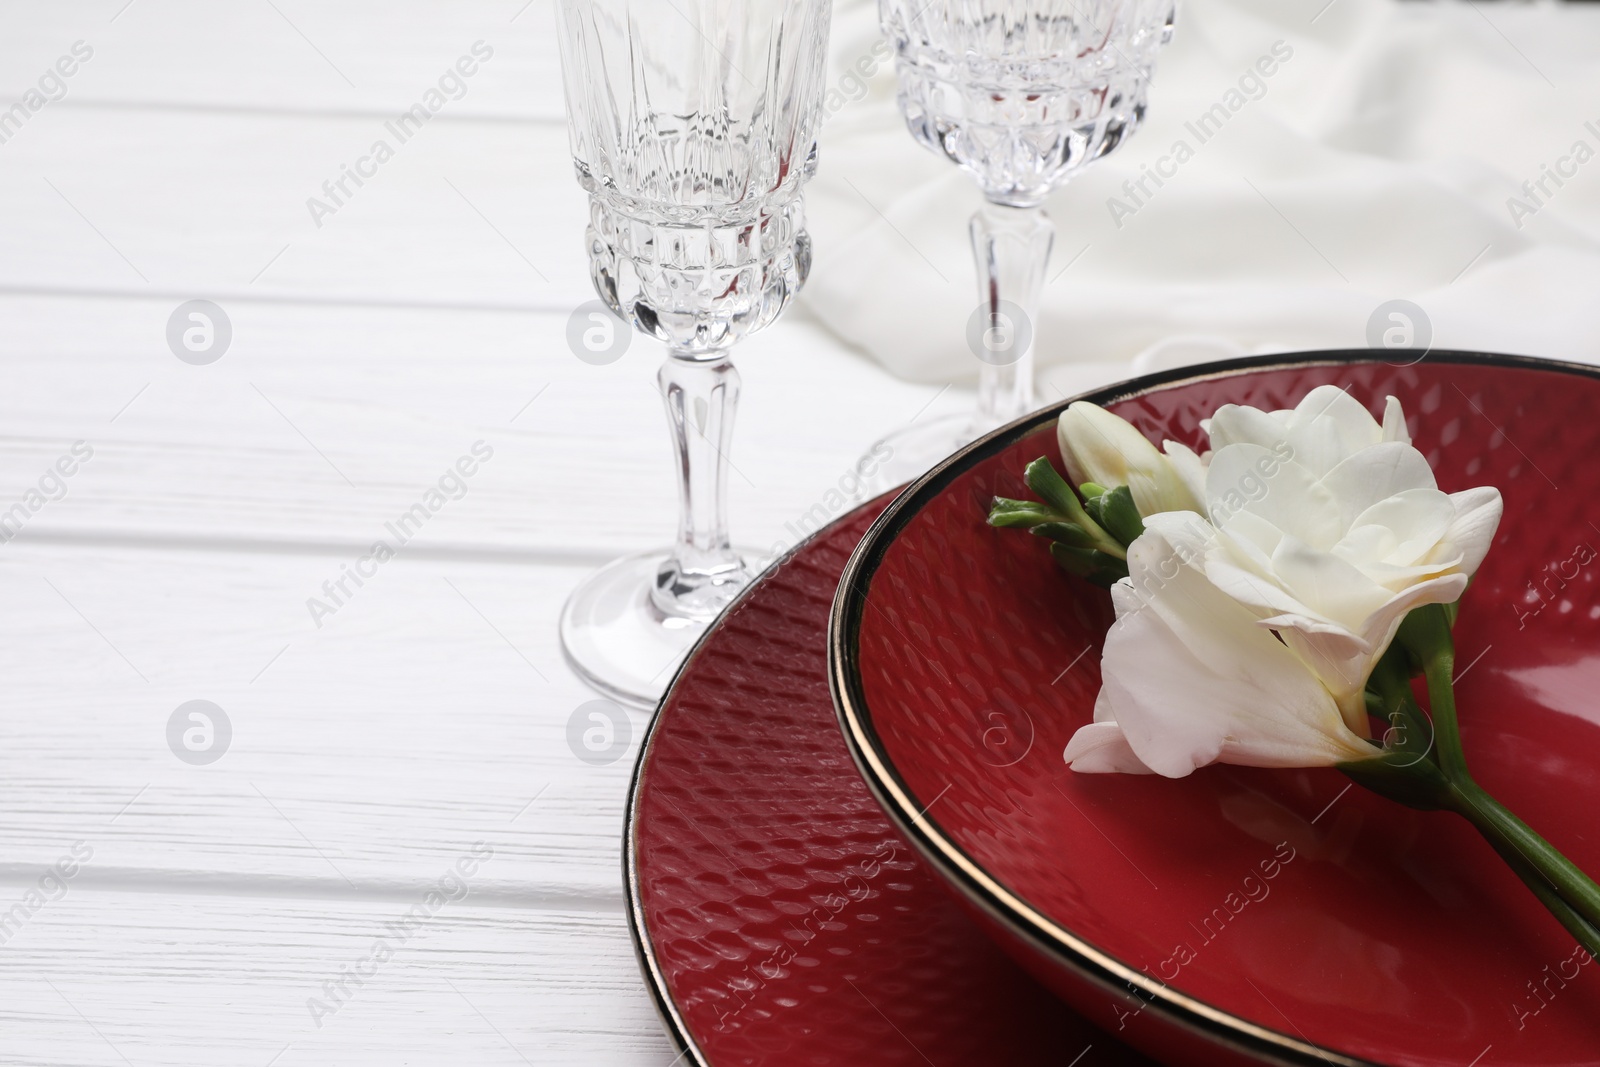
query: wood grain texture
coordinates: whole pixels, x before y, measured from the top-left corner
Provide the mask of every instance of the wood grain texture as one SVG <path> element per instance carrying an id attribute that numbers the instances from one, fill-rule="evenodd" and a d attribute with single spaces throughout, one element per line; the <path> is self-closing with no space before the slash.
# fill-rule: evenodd
<path id="1" fill-rule="evenodd" d="M 207 3 L 202 0 L 41 0 L 0 9 L 0 110 L 81 39 L 96 51 L 51 102 L 0 145 L 0 517 L 21 502 L 20 532 L 0 543 L 0 673 L 6 684 L 0 755 L 0 920 L 77 841 L 94 852 L 67 890 L 0 944 L 0 1065 L 592 1064 L 665 1066 L 673 1060 L 640 981 L 621 913 L 620 833 L 627 778 L 646 720 L 637 714 L 627 755 L 605 767 L 576 758 L 567 721 L 592 696 L 562 663 L 555 630 L 560 603 L 586 573 L 616 555 L 664 545 L 676 518 L 656 372 L 663 353 L 640 337 L 609 367 L 581 363 L 566 343 L 568 316 L 593 297 L 582 248 L 586 206 L 570 175 L 549 0 Z M 810 321 L 804 302 L 738 352 L 744 387 L 729 488 L 736 539 L 767 556 L 845 509 L 839 485 L 872 439 L 909 421 L 969 408 L 970 392 L 898 382 Z M 495 849 L 470 888 L 319 1028 L 305 1003 L 478 841 Z M 496 50 L 467 87 L 319 226 L 306 205 L 480 38 Z M 318 624 L 308 607 L 480 440 L 494 453 L 391 559 Z M 233 327 L 230 350 L 207 367 L 181 363 L 167 345 L 168 318 L 189 299 L 216 301 Z M 183 764 L 167 746 L 168 717 L 195 698 L 221 706 L 234 731 L 228 752 L 209 767 Z M 93 453 L 57 486 L 48 472 L 80 441 Z M 1112 371 L 1089 367 L 1060 388 L 1092 384 Z"/>
<path id="2" fill-rule="evenodd" d="M 13 445 L 0 453 L 0 502 L 17 497 L 77 438 L 91 442 L 96 455 L 72 481 L 68 496 L 37 513 L 20 539 L 133 534 L 237 543 L 266 541 L 364 548 L 478 440 L 495 448 L 464 497 L 432 518 L 417 547 L 468 554 L 492 550 L 511 560 L 539 551 L 593 562 L 662 543 L 673 526 L 675 504 L 665 426 L 654 378 L 662 351 L 641 337 L 610 367 L 584 365 L 567 349 L 564 315 L 218 301 L 233 321 L 234 345 L 219 362 L 200 368 L 179 363 L 166 348 L 165 326 L 178 300 L 0 296 L 0 356 L 7 368 L 7 388 L 0 396 L 0 426 Z M 729 482 L 735 530 L 762 549 L 836 485 L 874 437 L 910 419 L 959 409 L 967 395 L 899 382 L 852 355 L 798 314 L 748 342 L 736 358 L 745 382 Z"/>
<path id="3" fill-rule="evenodd" d="M 563 666 L 554 628 L 572 585 L 611 556 L 664 543 L 676 507 L 654 374 L 662 353 L 641 339 L 611 367 L 584 365 L 566 345 L 567 316 L 593 296 L 581 245 L 585 210 L 567 161 L 549 1 L 327 4 L 121 0 L 8 5 L 0 15 L 0 101 L 8 105 L 80 38 L 96 49 L 67 90 L 0 145 L 0 514 L 23 502 L 21 532 L 0 545 L 0 657 L 7 711 L 0 753 L 0 923 L 75 843 L 94 852 L 67 887 L 0 944 L 0 1064 L 658 1064 L 672 1061 L 638 974 L 623 920 L 619 865 L 622 803 L 644 716 L 623 759 L 594 767 L 572 753 L 567 720 L 591 695 Z M 809 323 L 801 309 L 739 353 L 746 384 L 731 489 L 735 528 L 762 552 L 799 536 L 785 527 L 825 499 L 873 436 L 919 414 L 959 408 L 964 396 L 895 382 Z M 306 1005 L 478 841 L 495 851 L 470 886 L 318 1027 Z M 480 38 L 496 52 L 452 101 L 319 226 L 307 204 Z M 381 570 L 318 623 L 307 608 L 480 440 L 494 453 Z M 173 309 L 196 297 L 218 302 L 234 329 L 230 350 L 209 367 L 180 363 L 165 340 Z M 233 726 L 229 751 L 209 767 L 183 764 L 167 746 L 168 717 L 194 698 L 216 702 Z M 93 454 L 58 486 L 48 474 L 79 440 Z"/>
<path id="4" fill-rule="evenodd" d="M 46 904 L 0 951 L 0 1063 L 38 1067 L 305 1067 L 359 1063 L 429 1065 L 667 1065 L 673 1058 L 643 989 L 620 913 L 570 909 L 537 909 L 511 900 L 485 907 L 474 892 L 428 913 L 421 896 L 363 902 L 320 900 L 262 894 L 187 894 L 101 891 L 82 887 L 74 879 L 65 896 Z M 9 903 L 24 890 L 0 884 L 0 899 Z M 498 854 L 480 868 L 486 875 L 499 860 Z"/>
<path id="5" fill-rule="evenodd" d="M 571 174 L 565 127 L 548 124 L 484 124 L 442 113 L 402 142 L 379 115 L 309 117 L 261 112 L 46 107 L 5 144 L 0 196 L 8 205 L 0 229 L 8 254 L 0 265 L 0 291 L 158 294 L 162 297 L 360 303 L 396 308 L 429 307 L 564 311 L 593 297 L 583 256 L 584 199 Z M 370 158 L 363 168 L 375 172 L 358 187 L 345 171 Z M 372 154 L 381 140 L 394 154 L 379 167 Z"/>
<path id="6" fill-rule="evenodd" d="M 63 106 L 91 106 L 138 112 L 178 108 L 241 111 L 315 117 L 342 113 L 385 114 L 411 106 L 475 41 L 483 40 L 496 51 L 484 78 L 448 106 L 451 116 L 564 124 L 552 0 L 345 0 L 337 5 L 290 0 L 255 3 L 176 0 L 65 0 L 8 4 L 4 18 L 8 31 L 0 41 L 0 98 L 15 98 L 79 39 L 94 48 L 94 55 L 70 80 Z"/>

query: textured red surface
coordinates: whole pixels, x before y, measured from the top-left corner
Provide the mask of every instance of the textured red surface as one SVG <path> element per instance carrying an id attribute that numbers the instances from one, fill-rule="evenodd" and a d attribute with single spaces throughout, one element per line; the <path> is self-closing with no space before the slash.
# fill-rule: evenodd
<path id="1" fill-rule="evenodd" d="M 1019 472 L 1039 454 L 1059 459 L 1051 425 L 1000 453 L 976 462 L 915 514 L 871 577 L 859 633 L 860 675 L 869 716 L 891 763 L 943 833 L 1019 898 L 1088 942 L 1191 996 L 1269 1029 L 1357 1057 L 1402 1066 L 1600 1063 L 1600 964 L 1573 965 L 1574 943 L 1462 819 L 1407 810 L 1349 785 L 1338 772 L 1207 768 L 1184 780 L 1072 774 L 1060 755 L 1074 729 L 1089 720 L 1099 683 L 1098 645 L 1111 614 L 1107 594 L 1059 573 L 1039 540 L 984 525 L 991 496 L 1027 496 Z M 1407 369 L 1372 363 L 1273 370 L 1181 385 L 1113 406 L 1152 437 L 1202 445 L 1197 421 L 1225 401 L 1284 408 L 1324 381 L 1343 385 L 1376 412 L 1387 392 L 1402 398 L 1415 436 L 1447 491 L 1490 483 L 1506 494 L 1506 517 L 1479 579 L 1467 595 L 1458 634 L 1463 736 L 1477 778 L 1588 871 L 1600 873 L 1600 600 L 1595 597 L 1600 543 L 1600 381 L 1552 371 L 1428 361 Z M 1113 1013 L 1111 1000 L 1062 969 L 1048 980 L 1095 1019 Z M 1154 1040 L 1153 1011 L 1128 1021 L 1128 1041 Z M 1270 882 L 1260 871 L 1277 853 L 1280 862 Z"/>
<path id="2" fill-rule="evenodd" d="M 713 1067 L 805 1067 L 925 1064 L 1063 1067 L 1090 1045 L 1077 1067 L 1131 1067 L 1149 1062 L 1089 1027 L 1021 971 L 967 920 L 941 884 L 892 828 L 852 764 L 836 723 L 826 680 L 825 638 L 828 613 L 840 571 L 881 503 L 843 519 L 773 572 L 719 624 L 679 679 L 665 703 L 645 758 L 636 813 L 637 875 L 647 930 L 670 998 Z"/>

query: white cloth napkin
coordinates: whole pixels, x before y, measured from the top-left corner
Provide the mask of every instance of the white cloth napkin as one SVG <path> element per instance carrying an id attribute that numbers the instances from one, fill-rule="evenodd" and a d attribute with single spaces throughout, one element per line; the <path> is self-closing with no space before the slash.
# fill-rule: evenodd
<path id="1" fill-rule="evenodd" d="M 1036 336 L 1041 365 L 1122 363 L 1135 373 L 1246 353 L 1366 345 L 1373 315 L 1390 300 L 1407 299 L 1423 309 L 1434 345 L 1600 362 L 1600 5 L 1330 0 L 1180 0 L 1176 35 L 1158 65 L 1146 124 L 1130 141 L 1055 194 L 1047 208 L 1059 229 Z M 981 200 L 971 176 L 912 142 L 895 108 L 892 62 L 878 37 L 875 3 L 840 0 L 819 175 L 808 188 L 808 215 L 817 255 L 803 302 L 828 328 L 902 377 L 922 381 L 966 380 L 978 366 L 965 341 L 965 324 L 979 301 L 965 222 Z M 1217 103 L 1239 105 L 1203 144 L 1190 125 Z M 1241 81 L 1275 47 L 1293 52 L 1267 79 Z M 1173 175 L 1135 198 L 1123 187 L 1157 166 Z M 1180 165 L 1173 153 L 1181 140 L 1195 153 Z"/>

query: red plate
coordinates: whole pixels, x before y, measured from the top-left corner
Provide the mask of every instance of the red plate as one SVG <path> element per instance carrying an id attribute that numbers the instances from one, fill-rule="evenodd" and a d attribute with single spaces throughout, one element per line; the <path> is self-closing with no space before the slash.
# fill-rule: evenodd
<path id="1" fill-rule="evenodd" d="M 991 497 L 1028 495 L 1020 471 L 1040 454 L 1059 459 L 1054 428 L 1058 404 L 977 442 L 899 496 L 864 540 L 840 588 L 832 639 L 840 708 L 862 766 L 897 823 L 1018 956 L 1082 1013 L 1153 1055 L 1184 1064 L 1276 1063 L 1483 1067 L 1600 1064 L 1600 971 L 1468 825 L 1455 815 L 1411 811 L 1355 787 L 1334 769 L 1276 771 L 1216 766 L 1180 780 L 1071 773 L 1061 760 L 1068 737 L 1091 718 L 1110 597 L 1058 571 L 1039 540 L 984 524 Z M 1465 600 L 1457 631 L 1462 736 L 1477 779 L 1586 870 L 1600 873 L 1600 596 L 1600 370 L 1539 361 L 1436 351 L 1412 367 L 1383 364 L 1367 352 L 1246 360 L 1131 382 L 1095 396 L 1151 436 L 1201 445 L 1198 421 L 1226 401 L 1287 408 L 1320 383 L 1343 385 L 1374 411 L 1390 393 L 1402 399 L 1416 439 L 1446 490 L 1499 486 L 1507 504 L 1496 542 Z"/>
<path id="2" fill-rule="evenodd" d="M 988 1067 L 1132 1067 L 1150 1062 L 1089 1026 L 1033 981 L 979 931 L 890 823 L 855 769 L 837 725 L 826 678 L 826 627 L 833 594 L 848 555 L 886 502 L 881 500 L 842 518 L 765 573 L 700 641 L 667 694 L 644 743 L 630 798 L 625 860 L 630 922 L 644 972 L 669 1031 L 692 1063 L 712 1067 L 826 1067 L 984 1065 Z"/>

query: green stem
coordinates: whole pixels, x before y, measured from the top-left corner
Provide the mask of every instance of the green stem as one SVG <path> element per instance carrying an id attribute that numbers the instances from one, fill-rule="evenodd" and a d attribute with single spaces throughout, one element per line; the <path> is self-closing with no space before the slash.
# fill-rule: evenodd
<path id="1" fill-rule="evenodd" d="M 1454 801 L 1452 808 L 1468 819 L 1504 857 L 1509 850 L 1517 855 L 1582 918 L 1596 927 L 1600 927 L 1600 887 L 1553 846 L 1468 776 L 1450 781 L 1450 794 Z"/>
<path id="2" fill-rule="evenodd" d="M 1470 780 L 1460 734 L 1453 686 L 1455 651 L 1448 615 L 1440 605 L 1431 605 L 1412 612 L 1406 621 L 1414 630 L 1407 634 L 1411 647 L 1420 654 L 1428 689 L 1431 715 L 1441 770 L 1452 780 L 1463 778 Z"/>
<path id="3" fill-rule="evenodd" d="M 1396 641 L 1422 666 L 1427 685 L 1434 733 L 1434 756 L 1445 783 L 1443 794 L 1430 798 L 1468 819 L 1558 919 L 1591 953 L 1600 943 L 1600 886 L 1529 826 L 1475 782 L 1468 769 L 1460 733 L 1453 685 L 1455 656 L 1452 628 L 1454 613 L 1450 606 L 1433 605 L 1413 610 L 1402 625 Z M 1389 685 L 1387 695 L 1400 696 L 1391 677 L 1378 680 Z"/>
<path id="4" fill-rule="evenodd" d="M 1600 958 L 1600 928 L 1589 922 L 1569 904 L 1523 855 L 1514 848 L 1490 838 L 1490 842 L 1502 858 L 1574 938 L 1594 957 Z"/>
<path id="5" fill-rule="evenodd" d="M 1086 513 L 1073 489 L 1060 475 L 1046 457 L 1040 457 L 1025 468 L 1024 477 L 1027 484 L 1042 497 L 1044 501 L 1067 521 L 1082 528 L 1089 536 L 1095 549 L 1119 559 L 1126 559 L 1126 549 Z"/>
<path id="6" fill-rule="evenodd" d="M 1430 722 L 1416 703 L 1411 687 L 1409 674 L 1400 650 L 1392 648 L 1377 662 L 1369 679 L 1369 691 L 1375 691 L 1378 698 L 1378 707 L 1369 706 L 1368 711 L 1390 722 L 1392 730 L 1398 731 L 1398 737 L 1392 746 L 1406 751 L 1414 760 L 1431 759 L 1437 762 L 1434 746 L 1434 732 Z M 1391 746 L 1390 734 L 1385 732 L 1384 743 Z"/>

